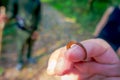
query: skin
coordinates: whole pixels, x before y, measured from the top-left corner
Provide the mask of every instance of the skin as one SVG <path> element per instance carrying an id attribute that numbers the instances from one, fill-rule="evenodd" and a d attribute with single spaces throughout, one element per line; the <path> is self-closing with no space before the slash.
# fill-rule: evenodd
<path id="1" fill-rule="evenodd" d="M 33 41 L 34 40 L 38 40 L 37 39 L 39 35 L 38 31 L 34 31 L 31 37 Z"/>
<path id="2" fill-rule="evenodd" d="M 48 65 L 47 72 L 49 75 L 56 75 L 61 76 L 61 80 L 120 80 L 120 61 L 118 57 L 111 47 L 105 41 L 101 39 L 90 39 L 88 40 L 82 41 L 81 44 L 86 48 L 87 54 L 87 59 L 85 60 L 84 61 L 85 53 L 83 49 L 83 48 L 77 45 L 72 45 L 71 48 L 67 49 L 64 47 L 58 49 L 52 53 L 49 59 Z"/>

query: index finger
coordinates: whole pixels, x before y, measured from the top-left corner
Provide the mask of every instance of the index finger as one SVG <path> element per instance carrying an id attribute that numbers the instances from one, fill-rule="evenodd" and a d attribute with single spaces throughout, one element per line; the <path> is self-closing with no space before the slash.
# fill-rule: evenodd
<path id="1" fill-rule="evenodd" d="M 101 39 L 90 39 L 82 42 L 81 43 L 85 48 L 87 52 L 87 57 L 88 61 L 90 58 L 94 58 L 97 62 L 102 63 L 112 64 L 120 61 L 119 60 L 119 59 L 117 55 L 116 55 L 114 51 L 110 46 L 110 45 L 103 40 Z M 81 46 L 75 45 L 73 46 L 67 51 L 65 55 L 66 55 L 67 58 L 73 62 L 76 62 L 83 61 L 85 56 L 85 52 L 84 52 L 83 48 L 79 47 Z"/>
<path id="2" fill-rule="evenodd" d="M 57 50 L 52 53 L 50 57 L 48 62 L 47 73 L 51 75 L 54 75 L 54 70 L 56 66 L 58 57 L 59 57 L 60 53 L 60 50 L 63 48 L 61 48 Z"/>

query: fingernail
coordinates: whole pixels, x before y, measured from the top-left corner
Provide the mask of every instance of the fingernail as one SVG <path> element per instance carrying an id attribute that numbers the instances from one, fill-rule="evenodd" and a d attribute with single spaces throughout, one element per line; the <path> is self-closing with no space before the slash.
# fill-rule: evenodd
<path id="1" fill-rule="evenodd" d="M 54 74 L 55 67 L 57 63 L 58 62 L 54 60 L 52 61 L 48 64 L 47 71 L 47 73 L 50 75 L 54 75 L 55 73 Z"/>

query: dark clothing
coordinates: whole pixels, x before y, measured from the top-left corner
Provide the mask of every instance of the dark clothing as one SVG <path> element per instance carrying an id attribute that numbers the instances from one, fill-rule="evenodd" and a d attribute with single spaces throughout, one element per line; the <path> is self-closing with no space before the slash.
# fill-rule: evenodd
<path id="1" fill-rule="evenodd" d="M 41 17 L 41 5 L 40 0 L 9 0 L 8 11 L 8 16 L 11 18 L 16 18 L 16 19 L 18 22 L 19 25 L 19 20 L 23 20 L 24 24 L 24 26 L 22 26 L 18 25 L 18 27 L 26 31 L 31 33 L 36 30 L 37 30 Z"/>
<path id="2" fill-rule="evenodd" d="M 7 7 L 8 3 L 9 0 L 0 0 L 0 6 L 4 6 Z"/>
<path id="3" fill-rule="evenodd" d="M 37 30 L 41 19 L 41 5 L 40 0 L 9 0 L 9 4 L 7 8 L 8 10 L 7 9 L 7 14 L 11 21 L 12 20 L 14 21 L 11 23 L 15 25 L 13 25 L 16 29 L 16 35 L 18 35 L 14 38 L 16 38 L 17 49 L 18 55 L 18 63 L 23 63 L 24 50 L 26 47 L 27 44 L 27 53 L 26 55 L 27 59 L 31 58 L 31 56 L 33 44 L 35 40 L 32 40 L 31 37 L 33 33 L 33 32 Z"/>
<path id="4" fill-rule="evenodd" d="M 24 52 L 27 44 L 27 54 L 26 54 L 26 57 L 27 59 L 31 58 L 31 53 L 32 53 L 32 47 L 34 43 L 34 40 L 31 39 L 31 36 L 28 37 L 27 40 L 25 41 L 25 43 L 23 43 L 23 45 L 21 45 L 21 48 L 20 48 L 21 50 L 17 50 L 21 52 L 18 52 L 19 54 L 18 54 L 18 61 L 19 63 L 23 63 L 23 55 L 24 55 Z M 18 44 L 19 44 L 19 43 Z M 20 45 L 19 45 L 20 46 Z"/>
<path id="5" fill-rule="evenodd" d="M 120 47 L 120 11 L 119 7 L 115 7 L 113 11 L 109 17 L 107 22 L 103 29 L 101 31 L 98 37 L 99 38 L 101 38 L 107 41 L 112 47 L 115 51 Z"/>

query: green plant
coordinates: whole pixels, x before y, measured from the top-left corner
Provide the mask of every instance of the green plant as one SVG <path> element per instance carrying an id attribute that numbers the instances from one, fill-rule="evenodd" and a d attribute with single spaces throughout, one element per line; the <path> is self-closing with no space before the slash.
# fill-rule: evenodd
<path id="1" fill-rule="evenodd" d="M 0 74 L 1 76 L 4 72 L 4 70 L 1 66 L 0 68 Z"/>

